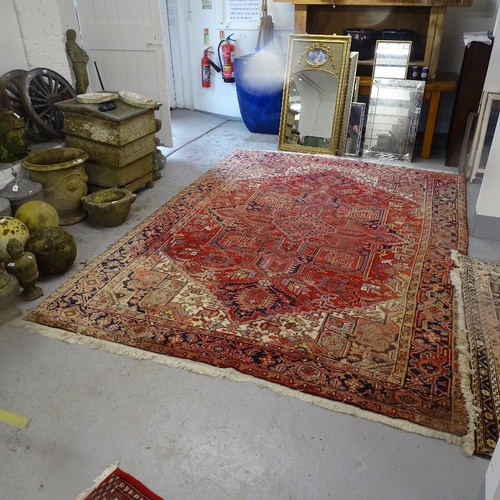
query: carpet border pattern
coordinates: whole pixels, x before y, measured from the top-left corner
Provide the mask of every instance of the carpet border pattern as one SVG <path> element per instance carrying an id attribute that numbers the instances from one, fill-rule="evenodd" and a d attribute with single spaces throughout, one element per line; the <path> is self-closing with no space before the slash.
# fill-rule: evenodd
<path id="1" fill-rule="evenodd" d="M 475 416 L 474 424 L 475 442 L 475 453 L 482 456 L 491 457 L 493 453 L 500 434 L 500 379 L 498 370 L 499 356 L 494 354 L 500 335 L 500 322 L 493 308 L 498 307 L 499 297 L 493 293 L 488 287 L 491 283 L 498 283 L 500 279 L 500 262 L 473 258 L 455 251 L 451 254 L 457 266 L 452 275 L 452 279 L 456 290 L 457 309 L 461 313 L 460 326 L 466 333 L 469 345 L 471 387 Z"/>

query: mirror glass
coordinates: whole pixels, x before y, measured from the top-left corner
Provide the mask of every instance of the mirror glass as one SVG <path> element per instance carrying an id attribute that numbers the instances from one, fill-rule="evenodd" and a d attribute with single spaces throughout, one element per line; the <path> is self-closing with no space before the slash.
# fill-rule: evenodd
<path id="1" fill-rule="evenodd" d="M 365 103 L 352 102 L 351 106 L 348 130 L 347 142 L 345 156 L 360 156 L 361 148 L 361 143 L 365 118 Z"/>
<path id="2" fill-rule="evenodd" d="M 322 35 L 290 35 L 283 97 L 278 148 L 284 150 L 337 154 L 344 110 L 349 64 L 350 37 Z"/>
<path id="3" fill-rule="evenodd" d="M 369 101 L 367 121 L 362 157 L 371 157 L 386 160 L 398 160 L 411 162 L 422 104 L 425 85 L 425 81 L 378 78 L 373 78 Z"/>
<path id="4" fill-rule="evenodd" d="M 344 109 L 341 132 L 338 151 L 338 155 L 342 156 L 346 154 L 349 129 L 349 124 L 351 112 L 351 105 L 354 100 L 355 89 L 356 85 L 356 75 L 359 53 L 357 52 L 351 52 L 349 62 L 349 72 L 347 82 L 345 102 Z"/>
<path id="5" fill-rule="evenodd" d="M 376 42 L 374 67 L 373 74 L 373 78 L 390 78 L 395 79 L 399 78 L 404 79 L 407 77 L 408 69 L 408 64 L 412 45 L 411 41 L 384 41 L 380 40 Z"/>
<path id="6" fill-rule="evenodd" d="M 466 170 L 467 179 L 474 181 L 478 174 L 484 174 L 486 167 L 493 138 L 498 122 L 500 111 L 500 92 L 495 92 L 485 91 L 483 94 L 482 103 L 480 107 L 477 123 L 471 148 L 470 163 Z"/>
<path id="7" fill-rule="evenodd" d="M 294 119 L 293 134 L 298 135 L 298 144 L 329 149 L 332 134 L 333 124 L 332 118 L 335 114 L 336 98 L 338 87 L 338 79 L 332 74 L 320 71 L 307 70 L 296 73 L 290 80 L 290 95 L 289 100 L 290 108 L 294 113 Z"/>
<path id="8" fill-rule="evenodd" d="M 473 138 L 476 130 L 479 113 L 475 112 L 470 112 L 467 119 L 465 132 L 461 149 L 458 168 L 458 173 L 466 173 L 467 178 L 470 178 L 471 172 L 469 165 L 470 158 L 471 158 Z"/>

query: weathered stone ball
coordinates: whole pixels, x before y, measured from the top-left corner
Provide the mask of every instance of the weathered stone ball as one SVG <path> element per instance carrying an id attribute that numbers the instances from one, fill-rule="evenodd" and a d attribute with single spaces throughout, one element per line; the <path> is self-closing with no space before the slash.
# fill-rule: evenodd
<path id="1" fill-rule="evenodd" d="M 23 222 L 28 228 L 31 235 L 34 235 L 38 230 L 49 227 L 59 227 L 59 217 L 55 208 L 51 205 L 43 201 L 37 200 L 33 200 L 25 203 L 18 208 L 15 213 L 15 217 Z"/>
<path id="2" fill-rule="evenodd" d="M 24 247 L 30 237 L 30 232 L 26 225 L 21 221 L 16 218 L 9 216 L 0 216 L 0 263 L 10 257 L 6 249 L 8 242 L 12 237 L 20 241 Z"/>
<path id="3" fill-rule="evenodd" d="M 70 268 L 76 259 L 77 251 L 76 243 L 72 235 L 61 227 L 56 227 L 52 228 L 43 228 L 36 232 L 28 241 L 25 249 L 35 255 L 39 271 L 42 273 L 51 275 L 64 273 Z"/>

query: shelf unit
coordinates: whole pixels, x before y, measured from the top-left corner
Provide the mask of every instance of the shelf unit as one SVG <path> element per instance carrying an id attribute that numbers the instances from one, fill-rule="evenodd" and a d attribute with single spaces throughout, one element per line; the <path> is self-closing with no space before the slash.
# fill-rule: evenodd
<path id="1" fill-rule="evenodd" d="M 410 61 L 410 66 L 425 66 L 429 68 L 428 80 L 435 80 L 447 7 L 469 7 L 473 4 L 471 0 L 291 0 L 273 0 L 277 2 L 286 2 L 294 4 L 294 33 L 323 34 L 337 34 L 342 35 L 344 28 L 372 28 L 377 30 L 391 28 L 408 28 L 415 31 L 416 38 L 412 45 L 412 51 Z M 358 76 L 370 76 L 373 65 L 373 60 L 358 61 Z"/>

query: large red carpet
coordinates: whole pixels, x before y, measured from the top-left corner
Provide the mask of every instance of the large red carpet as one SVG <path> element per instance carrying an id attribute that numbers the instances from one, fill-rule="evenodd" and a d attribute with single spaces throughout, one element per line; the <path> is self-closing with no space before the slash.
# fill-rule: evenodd
<path id="1" fill-rule="evenodd" d="M 295 395 L 327 407 L 360 415 L 410 430 L 462 443 L 468 431 L 467 380 L 464 339 L 458 335 L 450 273 L 454 266 L 450 250 L 467 251 L 467 233 L 464 177 L 458 175 L 323 156 L 238 150 L 162 207 L 43 302 L 27 317 L 31 321 L 152 352 L 231 369 L 291 390 Z"/>

